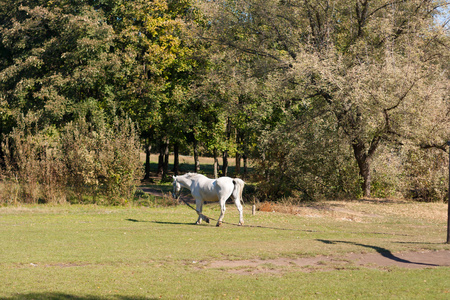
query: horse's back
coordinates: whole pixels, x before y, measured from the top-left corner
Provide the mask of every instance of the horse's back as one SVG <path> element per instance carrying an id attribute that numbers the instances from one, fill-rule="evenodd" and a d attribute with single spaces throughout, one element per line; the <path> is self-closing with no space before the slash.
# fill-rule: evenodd
<path id="1" fill-rule="evenodd" d="M 193 178 L 193 182 L 191 186 L 191 191 L 192 195 L 196 198 L 200 198 L 204 201 L 218 201 L 218 199 L 215 186 L 215 180 L 209 178 L 205 176 L 200 174 L 196 174 L 195 178 Z"/>
<path id="2" fill-rule="evenodd" d="M 233 184 L 233 179 L 229 177 L 220 177 L 215 180 L 215 181 L 218 187 L 222 188 L 220 189 L 225 189 L 230 187 L 233 188 L 234 182 Z"/>
<path id="3" fill-rule="evenodd" d="M 194 191 L 190 191 L 199 195 L 205 201 L 218 201 L 222 198 L 228 199 L 231 195 L 233 191 L 234 187 L 233 179 L 229 177 L 221 177 L 217 179 L 211 179 L 205 176 L 201 175 L 196 178 L 196 180 Z"/>

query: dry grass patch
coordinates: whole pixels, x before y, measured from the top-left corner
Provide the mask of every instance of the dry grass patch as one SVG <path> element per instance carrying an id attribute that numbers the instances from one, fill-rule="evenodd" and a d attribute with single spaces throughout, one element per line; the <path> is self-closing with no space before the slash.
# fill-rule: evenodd
<path id="1" fill-rule="evenodd" d="M 321 218 L 331 218 L 346 221 L 362 222 L 371 221 L 375 218 L 391 217 L 392 218 L 411 218 L 419 220 L 435 221 L 438 222 L 445 221 L 447 217 L 447 204 L 443 203 L 429 203 L 400 200 L 374 199 L 360 199 L 362 200 L 344 201 L 335 201 L 317 202 L 297 203 L 287 200 L 283 200 L 277 203 L 269 202 L 262 202 L 257 205 L 257 210 L 263 212 L 274 212 L 297 215 L 302 217 Z"/>

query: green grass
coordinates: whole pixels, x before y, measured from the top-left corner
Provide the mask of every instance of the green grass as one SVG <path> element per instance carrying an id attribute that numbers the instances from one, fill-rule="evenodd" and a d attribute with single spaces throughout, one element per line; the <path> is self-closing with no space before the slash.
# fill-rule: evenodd
<path id="1" fill-rule="evenodd" d="M 229 272 L 231 268 L 209 268 L 208 263 L 221 260 L 292 258 L 322 255 L 339 255 L 352 252 L 359 253 L 390 252 L 450 249 L 450 245 L 444 244 L 446 219 L 442 218 L 446 208 L 444 204 L 337 202 L 329 202 L 320 208 L 304 206 L 298 215 L 260 212 L 251 217 L 250 207 L 245 207 L 246 224 L 265 226 L 261 228 L 242 227 L 226 224 L 220 228 L 210 225 L 195 226 L 196 214 L 185 206 L 158 208 L 132 207 L 66 206 L 25 206 L 0 208 L 0 299 L 151 299 L 155 298 L 174 299 L 298 299 L 303 298 L 350 299 L 354 298 L 445 299 L 450 296 L 449 267 L 425 269 L 404 269 L 396 267 L 367 268 L 350 265 L 308 272 L 298 267 L 274 267 L 274 272 L 259 272 L 244 274 Z M 236 223 L 239 215 L 230 204 L 224 221 Z M 218 206 L 212 203 L 205 208 L 205 215 L 216 218 L 219 214 Z M 347 221 L 351 214 L 360 216 L 357 221 Z"/>

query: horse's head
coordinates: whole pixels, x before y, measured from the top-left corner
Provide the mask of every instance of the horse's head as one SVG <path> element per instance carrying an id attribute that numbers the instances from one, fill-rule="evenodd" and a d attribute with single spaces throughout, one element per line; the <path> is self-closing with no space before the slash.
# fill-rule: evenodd
<path id="1" fill-rule="evenodd" d="M 181 187 L 180 183 L 177 181 L 177 177 L 175 176 L 173 176 L 173 188 L 172 197 L 176 199 L 178 199 L 180 197 Z"/>

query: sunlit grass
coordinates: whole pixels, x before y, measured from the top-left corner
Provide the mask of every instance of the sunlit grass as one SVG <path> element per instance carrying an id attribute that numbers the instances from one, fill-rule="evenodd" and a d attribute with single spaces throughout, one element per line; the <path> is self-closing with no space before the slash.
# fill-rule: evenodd
<path id="1" fill-rule="evenodd" d="M 56 206 L 24 206 L 0 208 L 0 266 L 1 280 L 0 298 L 13 299 L 79 299 L 112 298 L 123 299 L 150 298 L 226 299 L 273 298 L 386 298 L 390 296 L 402 298 L 446 298 L 450 288 L 447 280 L 449 268 L 409 270 L 392 267 L 373 269 L 347 267 L 309 272 L 295 267 L 278 268 L 270 265 L 264 266 L 274 271 L 246 275 L 231 273 L 224 269 L 201 267 L 213 261 L 226 260 L 293 258 L 323 255 L 341 255 L 347 253 L 370 253 L 450 249 L 450 245 L 444 244 L 446 219 L 440 217 L 447 207 L 441 204 L 347 202 L 329 202 L 300 208 L 298 215 L 273 212 L 259 212 L 253 217 L 249 206 L 245 210 L 246 225 L 259 227 L 243 227 L 227 224 L 220 228 L 206 224 L 200 226 L 192 225 L 196 219 L 195 212 L 183 205 L 171 207 L 151 208 L 146 207 Z M 229 205 L 224 220 L 234 224 L 239 220 L 235 206 Z M 217 218 L 220 212 L 216 204 L 208 204 L 204 211 L 206 215 Z M 352 215 L 361 219 L 351 219 Z"/>

